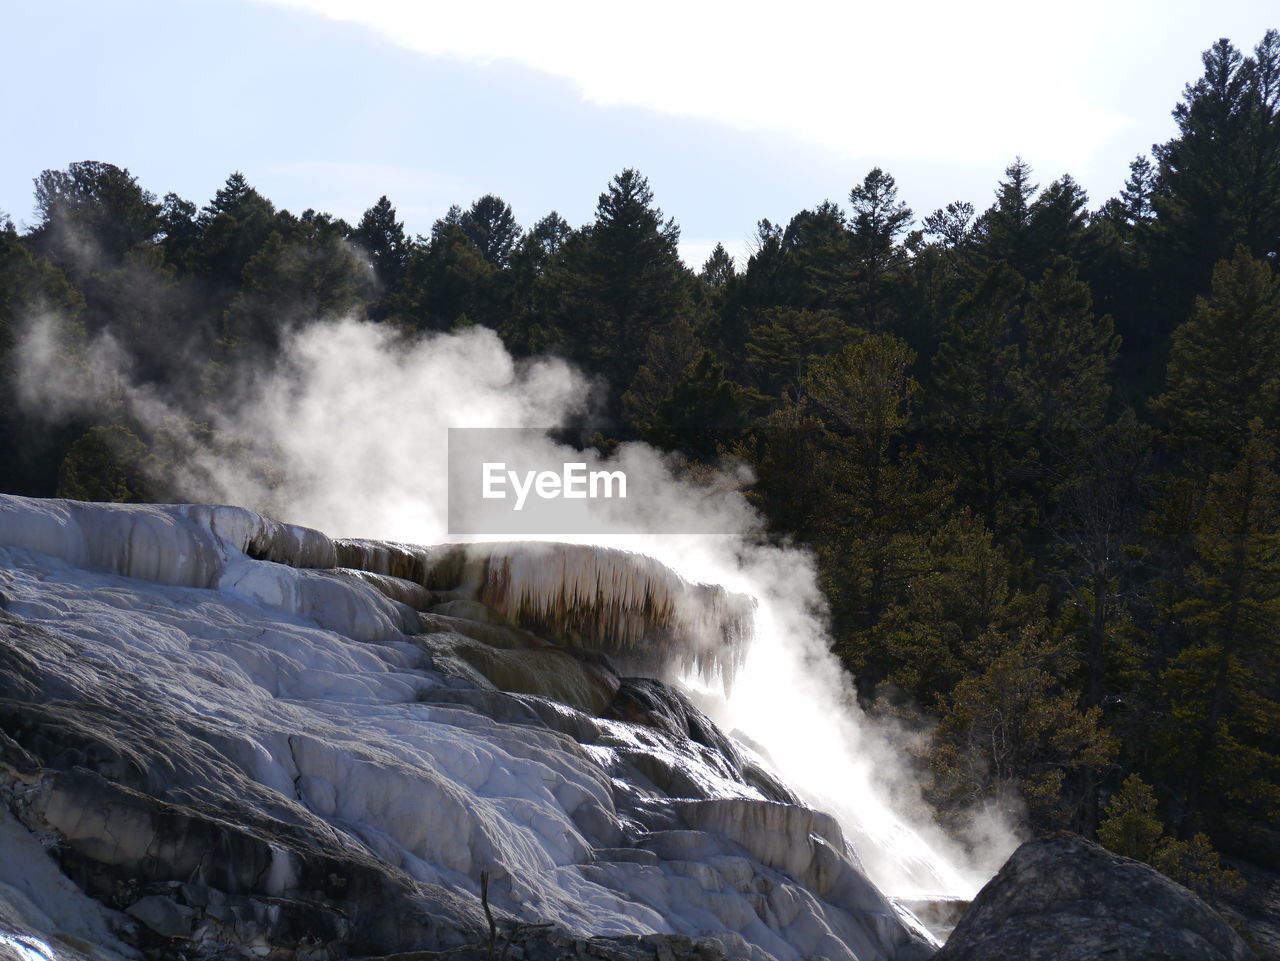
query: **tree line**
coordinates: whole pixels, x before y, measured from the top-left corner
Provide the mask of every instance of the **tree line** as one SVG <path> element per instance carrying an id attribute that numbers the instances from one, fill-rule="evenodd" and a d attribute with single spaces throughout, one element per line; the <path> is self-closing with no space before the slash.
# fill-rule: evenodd
<path id="1" fill-rule="evenodd" d="M 44 311 L 72 320 L 57 348 L 74 374 L 89 337 L 110 330 L 144 385 L 188 390 L 193 412 L 228 388 L 231 371 L 272 361 L 286 331 L 332 315 L 356 315 L 412 335 L 482 325 L 496 330 L 515 357 L 561 354 L 605 384 L 591 429 L 602 446 L 637 437 L 684 455 L 692 471 L 730 455 L 749 463 L 757 479 L 748 490 L 773 540 L 803 545 L 816 555 L 837 649 L 865 707 L 917 726 L 931 798 L 945 812 L 996 804 L 1038 829 L 1070 827 L 1210 892 L 1231 888 L 1217 850 L 1280 866 L 1280 574 L 1280 277 L 1280 33 L 1270 30 L 1250 53 L 1219 40 L 1174 108 L 1177 136 L 1134 160 L 1122 192 L 1095 207 L 1069 174 L 1041 186 L 1027 161 L 1013 160 L 984 211 L 959 201 L 916 220 L 889 173 L 873 168 L 840 203 L 826 201 L 778 225 L 762 219 L 745 265 L 718 246 L 697 273 L 680 262 L 677 223 L 662 212 L 641 173 L 623 169 L 600 194 L 592 221 L 575 229 L 553 211 L 526 229 L 496 195 L 451 208 L 425 236 L 409 236 L 384 195 L 353 225 L 323 213 L 280 210 L 236 172 L 203 207 L 171 193 L 159 199 L 112 163 L 78 162 L 35 178 L 36 226 L 0 230 L 0 487 L 9 492 L 109 500 L 182 499 L 164 479 L 173 439 L 132 419 L 123 402 L 53 424 L 18 403 L 15 339 L 25 318 Z"/>

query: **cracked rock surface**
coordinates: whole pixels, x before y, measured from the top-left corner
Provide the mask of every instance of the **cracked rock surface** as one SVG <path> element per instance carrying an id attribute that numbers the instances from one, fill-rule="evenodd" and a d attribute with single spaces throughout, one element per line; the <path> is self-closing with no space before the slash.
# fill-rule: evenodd
<path id="1" fill-rule="evenodd" d="M 510 545 L 488 551 L 482 570 L 501 572 L 504 593 L 476 580 L 476 566 L 434 565 L 430 550 L 371 542 L 340 542 L 236 508 L 100 505 L 0 497 L 0 958 L 328 961 L 349 957 L 543 959 L 575 957 L 625 961 L 801 961 L 916 961 L 937 947 L 868 881 L 835 821 L 802 805 L 749 748 L 725 736 L 674 688 L 650 677 L 623 677 L 610 655 L 620 644 L 636 664 L 678 655 L 690 603 L 704 604 L 738 645 L 742 606 L 701 585 L 690 586 L 619 552 L 552 554 L 550 569 Z"/>

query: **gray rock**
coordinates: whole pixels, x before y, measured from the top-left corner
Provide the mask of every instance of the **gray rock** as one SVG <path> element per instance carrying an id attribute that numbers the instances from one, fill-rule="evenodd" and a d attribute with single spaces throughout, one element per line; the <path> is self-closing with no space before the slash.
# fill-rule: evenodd
<path id="1" fill-rule="evenodd" d="M 143 923 L 154 932 L 164 937 L 185 938 L 190 937 L 196 916 L 196 911 L 177 904 L 170 898 L 159 895 L 150 895 L 140 899 L 126 909 L 126 912 Z"/>
<path id="2" fill-rule="evenodd" d="M 979 894 L 934 961 L 994 961 L 1015 958 L 1025 961 L 1254 961 L 1255 957 L 1225 921 L 1191 892 L 1143 864 L 1112 853 L 1077 836 L 1061 833 L 1023 843 Z"/>

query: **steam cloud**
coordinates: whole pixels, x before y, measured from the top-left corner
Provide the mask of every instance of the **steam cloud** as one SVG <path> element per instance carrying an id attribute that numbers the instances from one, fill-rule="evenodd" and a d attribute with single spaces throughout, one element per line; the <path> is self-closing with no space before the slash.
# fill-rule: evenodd
<path id="1" fill-rule="evenodd" d="M 239 504 L 337 536 L 368 537 L 426 544 L 447 540 L 447 428 L 558 426 L 582 412 L 591 387 L 582 374 L 558 359 L 514 362 L 495 333 L 483 328 L 408 341 L 385 327 L 349 319 L 312 324 L 289 335 L 274 370 L 237 384 L 216 409 L 195 412 L 216 431 L 241 443 L 213 447 L 188 437 L 175 480 L 186 497 L 211 502 Z M 690 517 L 689 528 L 705 530 L 706 511 L 721 512 L 719 526 L 741 532 L 738 536 L 601 534 L 557 539 L 619 547 L 656 557 L 692 581 L 717 583 L 757 598 L 756 639 L 728 697 L 692 677 L 685 683 L 715 720 L 762 746 L 779 772 L 807 801 L 838 816 L 876 885 L 896 896 L 971 896 L 1017 844 L 1012 834 L 997 823 L 977 825 L 968 846 L 949 839 L 931 823 L 900 743 L 903 736 L 873 723 L 858 710 L 847 677 L 831 653 L 813 559 L 802 551 L 762 545 L 751 537 L 759 519 L 730 483 L 715 495 L 676 476 L 666 456 L 643 445 L 624 445 L 612 460 L 569 451 L 539 434 L 520 455 L 532 464 L 587 460 L 589 469 L 625 469 L 631 484 L 659 492 L 655 505 L 670 518 Z M 26 406 L 60 417 L 115 397 L 147 428 L 182 435 L 189 412 L 179 402 L 130 383 L 127 356 L 108 335 L 91 344 L 89 370 L 70 377 L 57 359 L 58 321 L 43 316 L 31 322 L 21 340 L 20 398 Z"/>

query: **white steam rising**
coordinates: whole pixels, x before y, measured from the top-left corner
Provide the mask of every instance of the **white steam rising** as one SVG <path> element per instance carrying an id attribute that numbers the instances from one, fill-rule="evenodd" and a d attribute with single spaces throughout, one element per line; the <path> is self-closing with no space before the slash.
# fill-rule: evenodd
<path id="1" fill-rule="evenodd" d="M 581 410 L 589 385 L 582 375 L 558 359 L 514 362 L 494 333 L 483 328 L 409 341 L 378 325 L 348 320 L 315 324 L 289 336 L 277 368 L 203 416 L 215 430 L 246 441 L 237 447 L 190 444 L 178 477 L 188 497 L 242 505 L 337 536 L 377 538 L 425 544 L 447 541 L 447 428 L 452 427 L 556 427 Z M 631 483 L 657 492 L 654 502 L 667 519 L 689 517 L 689 529 L 704 529 L 708 510 L 740 536 L 606 534 L 558 539 L 630 549 L 661 560 L 692 581 L 718 583 L 758 599 L 756 638 L 727 700 L 708 690 L 697 691 L 701 705 L 728 729 L 736 729 L 764 748 L 785 780 L 809 802 L 838 816 L 873 881 L 890 895 L 970 897 L 1017 843 L 1007 831 L 989 835 L 978 862 L 929 823 L 912 823 L 898 811 L 924 811 L 918 789 L 892 734 L 876 727 L 857 709 L 848 680 L 829 648 L 813 561 L 805 552 L 758 545 L 748 537 L 758 520 L 744 499 L 726 486 L 715 497 L 674 475 L 664 454 L 642 445 L 624 445 L 607 467 L 626 469 Z M 129 384 L 122 354 L 108 339 L 93 346 L 89 373 L 68 377 L 58 371 L 55 324 L 47 318 L 32 324 L 21 342 L 23 401 L 60 414 L 118 396 L 133 417 L 155 431 L 180 422 L 175 405 Z M 531 462 L 560 463 L 567 451 L 539 434 L 522 454 Z"/>

